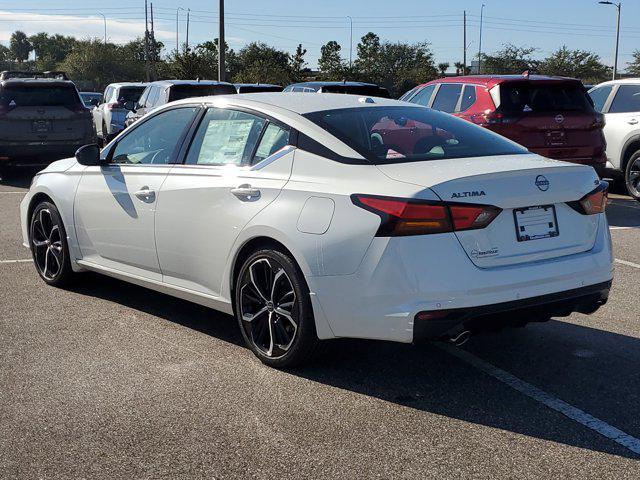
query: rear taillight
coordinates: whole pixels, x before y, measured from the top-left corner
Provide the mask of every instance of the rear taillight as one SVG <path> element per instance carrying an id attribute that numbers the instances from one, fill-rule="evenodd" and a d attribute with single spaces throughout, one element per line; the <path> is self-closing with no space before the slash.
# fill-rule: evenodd
<path id="1" fill-rule="evenodd" d="M 353 204 L 379 215 L 382 220 L 376 236 L 398 236 L 421 235 L 484 228 L 490 224 L 502 210 L 498 207 L 481 205 L 450 203 L 410 199 L 355 194 L 351 196 Z"/>
<path id="2" fill-rule="evenodd" d="M 503 124 L 507 124 L 515 122 L 517 118 L 506 116 L 504 113 L 496 111 L 484 111 L 486 112 L 471 115 L 470 119 L 473 123 L 484 126 L 488 125 Z"/>
<path id="3" fill-rule="evenodd" d="M 578 201 L 568 203 L 569 206 L 578 212 L 585 215 L 592 215 L 604 213 L 608 202 L 608 182 L 601 180 L 599 186 L 594 190 L 586 195 Z"/>
<path id="4" fill-rule="evenodd" d="M 603 129 L 605 125 L 605 117 L 604 115 L 600 113 L 596 113 L 595 120 L 591 123 L 590 128 L 593 129 Z"/>

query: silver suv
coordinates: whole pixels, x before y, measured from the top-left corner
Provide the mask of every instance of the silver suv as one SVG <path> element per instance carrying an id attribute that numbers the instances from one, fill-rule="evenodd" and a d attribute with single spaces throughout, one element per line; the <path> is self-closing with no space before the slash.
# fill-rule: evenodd
<path id="1" fill-rule="evenodd" d="M 123 105 L 128 102 L 137 102 L 145 89 L 147 84 L 143 83 L 121 83 L 114 83 L 107 86 L 100 102 L 94 102 L 93 116 L 96 132 L 99 140 L 106 144 L 125 128 L 125 119 L 128 112 Z"/>
<path id="2" fill-rule="evenodd" d="M 0 77 L 0 169 L 4 170 L 12 166 L 29 165 L 38 166 L 45 165 L 62 158 L 73 156 L 79 147 L 94 142 L 95 138 L 90 110 L 85 107 L 73 82 L 60 75 L 50 78 L 36 72 L 31 72 L 32 78 L 25 78 L 24 72 L 14 77 L 11 72 L 1 72 Z"/>

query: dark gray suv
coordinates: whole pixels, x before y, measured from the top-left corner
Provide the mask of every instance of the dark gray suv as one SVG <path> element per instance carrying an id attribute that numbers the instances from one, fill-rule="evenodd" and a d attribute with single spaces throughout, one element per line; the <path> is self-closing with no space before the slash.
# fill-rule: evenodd
<path id="1" fill-rule="evenodd" d="M 3 72 L 0 76 L 0 169 L 5 170 L 9 167 L 23 165 L 45 165 L 62 158 L 73 156 L 78 148 L 86 144 L 95 142 L 95 138 L 91 113 L 84 105 L 74 84 L 58 76 L 53 78 L 41 78 L 34 72 L 32 78 L 13 78 L 9 72 Z"/>

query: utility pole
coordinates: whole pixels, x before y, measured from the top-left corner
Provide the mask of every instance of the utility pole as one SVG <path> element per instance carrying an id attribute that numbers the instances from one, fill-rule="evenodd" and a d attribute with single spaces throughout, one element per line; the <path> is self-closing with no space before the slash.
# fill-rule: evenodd
<path id="1" fill-rule="evenodd" d="M 107 25 L 106 16 L 102 13 L 98 13 L 99 15 L 103 17 L 104 25 L 104 43 L 106 46 L 107 40 Z"/>
<path id="2" fill-rule="evenodd" d="M 467 10 L 463 11 L 463 68 L 462 75 L 466 75 L 466 62 L 467 44 L 466 37 L 467 39 L 466 32 L 466 11 Z"/>
<path id="3" fill-rule="evenodd" d="M 219 32 L 218 55 L 218 59 L 219 63 L 218 68 L 218 80 L 221 82 L 225 81 L 225 43 L 224 20 L 224 0 L 219 0 Z"/>
<path id="4" fill-rule="evenodd" d="M 184 8 L 180 7 L 177 7 L 176 12 L 176 53 L 180 52 L 179 51 L 179 12 L 180 10 L 184 11 Z"/>
<path id="5" fill-rule="evenodd" d="M 350 25 L 350 34 L 349 55 L 349 67 L 351 70 L 352 64 L 352 56 L 353 36 L 353 23 L 351 15 L 346 17 L 349 19 Z"/>
<path id="6" fill-rule="evenodd" d="M 479 42 L 478 64 L 478 74 L 481 74 L 482 48 L 482 38 L 483 16 L 483 11 L 485 6 L 484 2 L 481 7 L 480 23 Z"/>
<path id="7" fill-rule="evenodd" d="M 145 32 L 144 45 L 145 63 L 146 81 L 148 82 L 150 81 L 149 58 L 149 41 L 148 18 L 148 13 L 147 0 L 145 0 Z"/>
<path id="8" fill-rule="evenodd" d="M 151 32 L 150 36 L 151 46 L 151 70 L 154 81 L 156 77 L 155 73 L 157 71 L 155 70 L 156 54 L 156 45 L 154 31 L 154 21 L 153 4 L 151 1 L 150 6 L 150 16 Z"/>
<path id="9" fill-rule="evenodd" d="M 190 13 L 190 9 L 187 9 L 186 31 L 186 48 L 188 51 L 189 47 L 189 33 Z"/>

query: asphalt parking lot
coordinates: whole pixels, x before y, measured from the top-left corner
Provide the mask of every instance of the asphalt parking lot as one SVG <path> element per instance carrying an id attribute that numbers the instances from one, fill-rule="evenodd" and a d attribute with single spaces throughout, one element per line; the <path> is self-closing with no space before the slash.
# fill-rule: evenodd
<path id="1" fill-rule="evenodd" d="M 20 177 L 0 183 L 0 478 L 453 478 L 595 478 L 638 479 L 640 470 L 640 204 L 616 194 L 608 208 L 616 260 L 616 275 L 609 303 L 592 316 L 576 314 L 568 318 L 474 338 L 462 348 L 433 344 L 416 346 L 353 340 L 333 341 L 313 367 L 283 373 L 263 366 L 243 345 L 234 318 L 109 278 L 87 273 L 70 291 L 47 287 L 37 275 L 20 240 L 18 207 L 30 178 Z"/>

